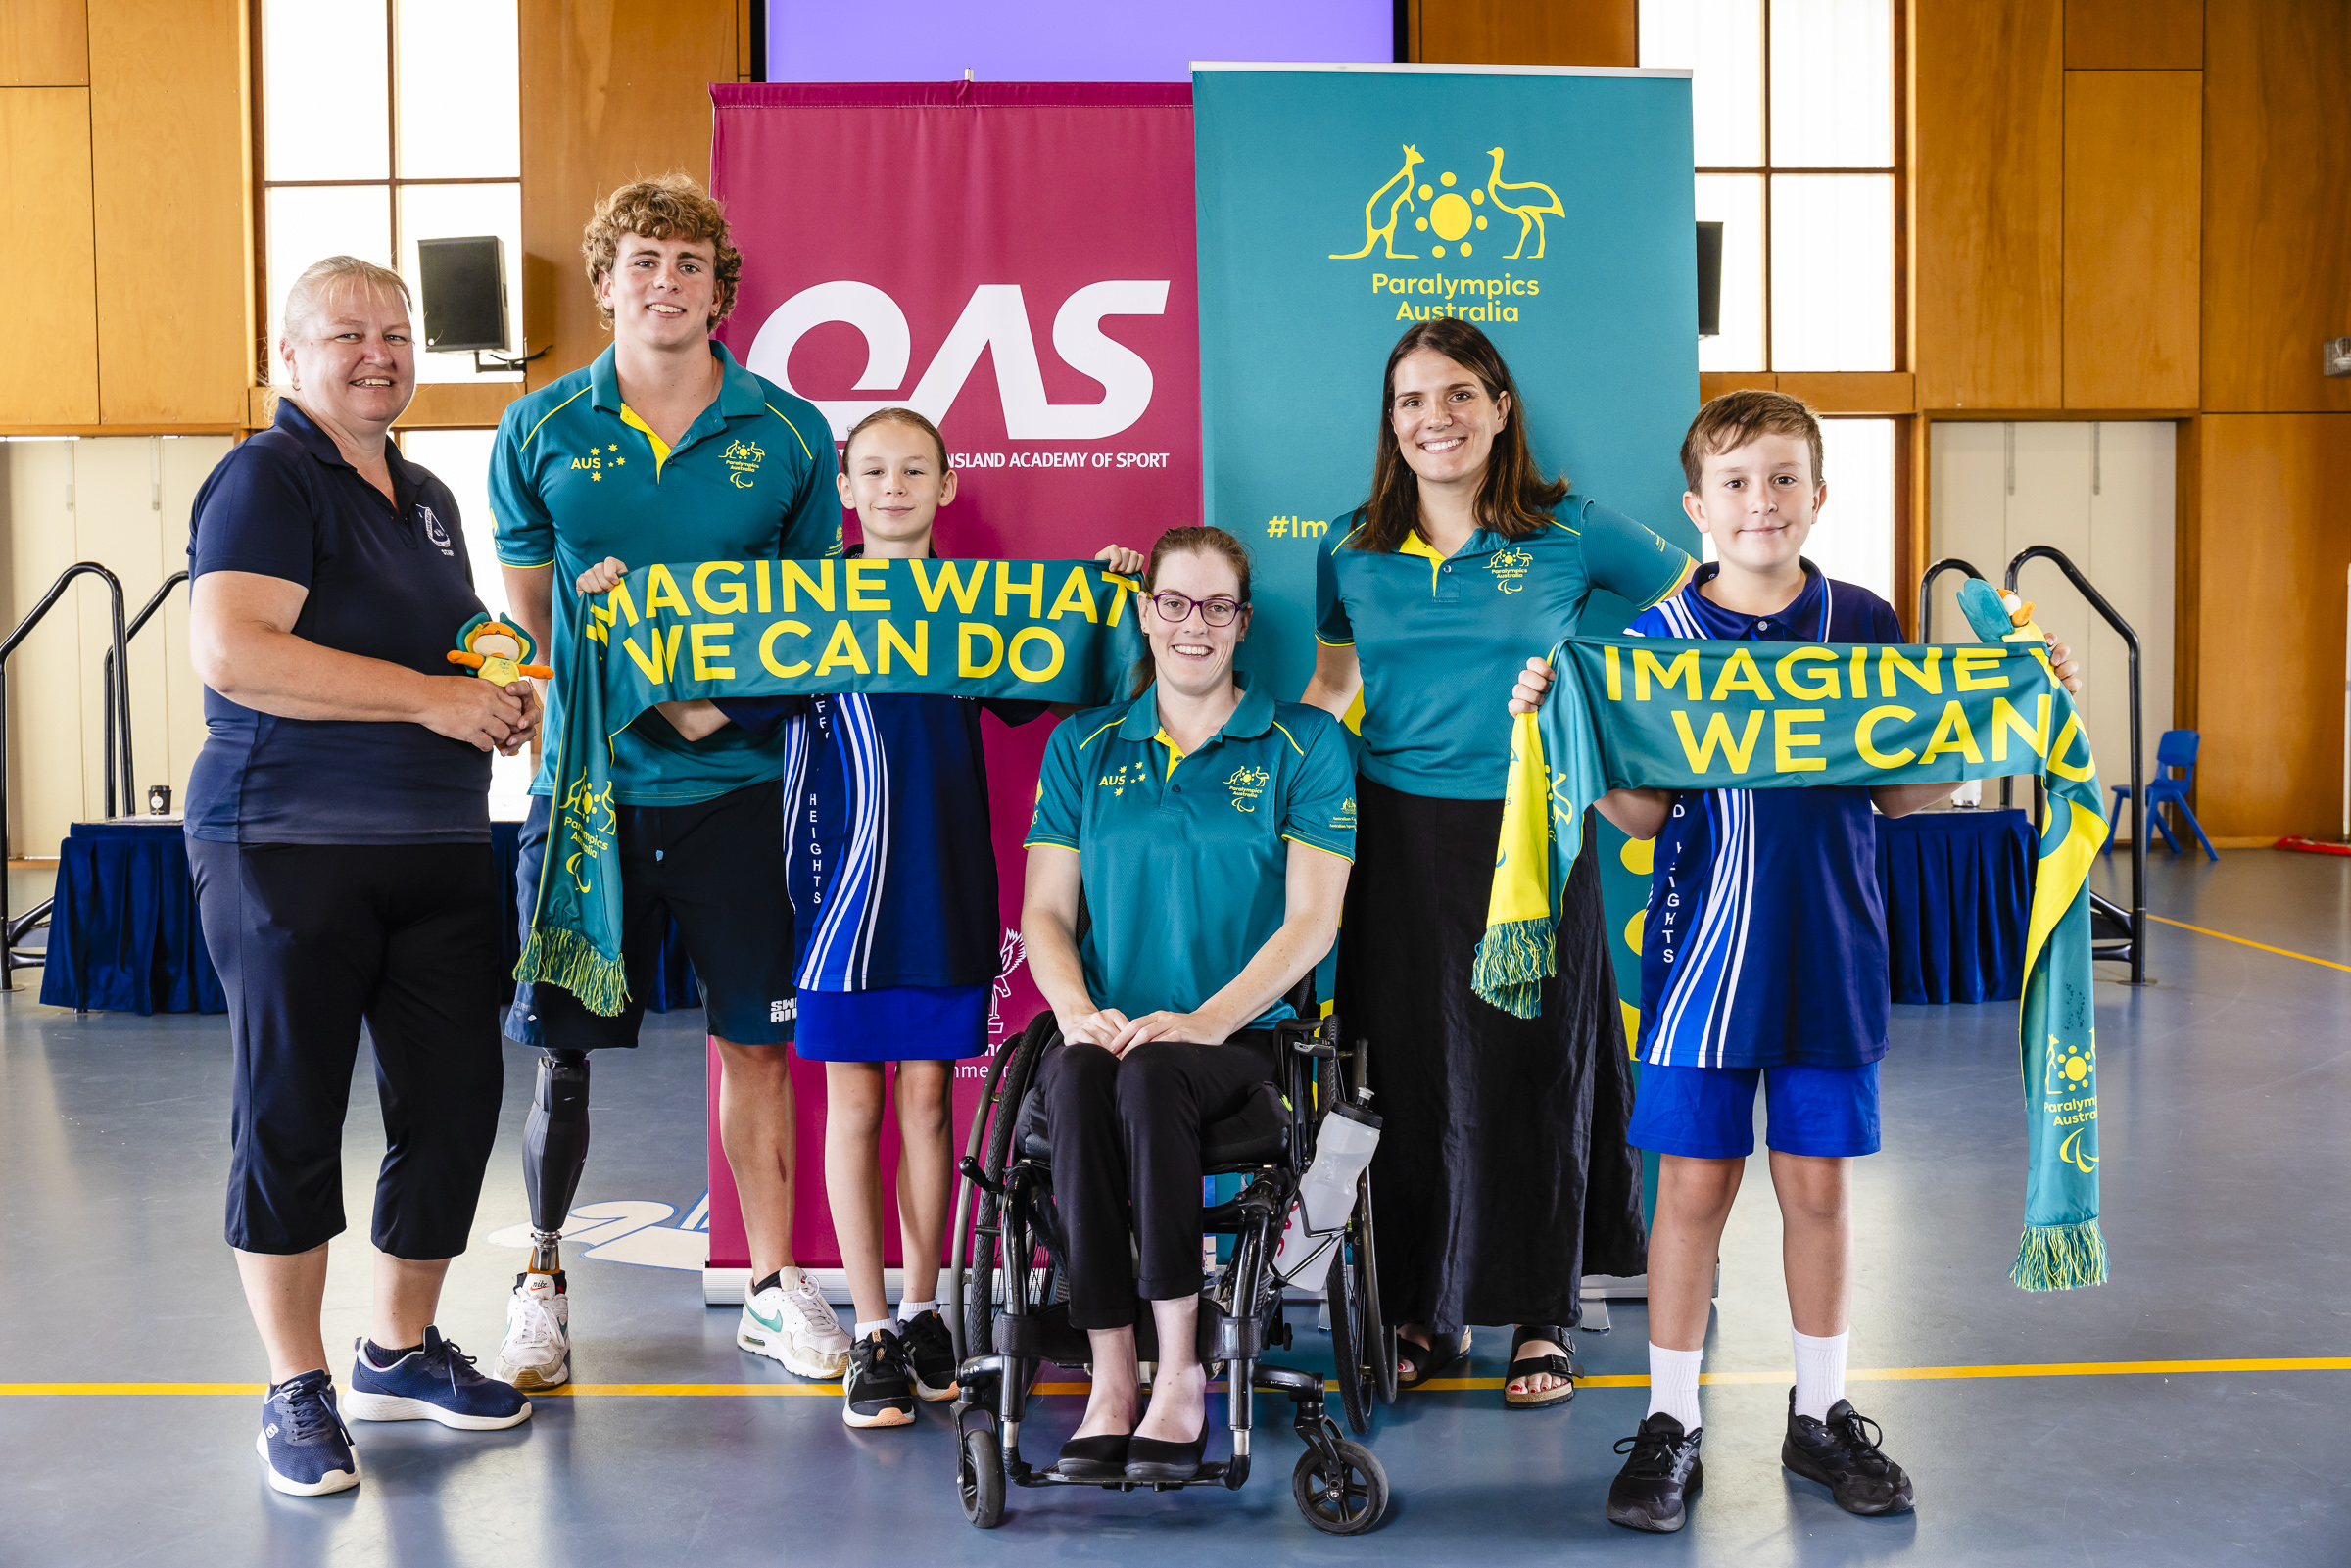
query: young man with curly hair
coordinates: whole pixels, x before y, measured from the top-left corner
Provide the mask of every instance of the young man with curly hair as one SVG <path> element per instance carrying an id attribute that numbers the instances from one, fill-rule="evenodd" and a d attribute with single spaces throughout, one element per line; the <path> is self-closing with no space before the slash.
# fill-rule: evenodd
<path id="1" fill-rule="evenodd" d="M 791 1252 L 793 1112 L 789 1072 L 794 1015 L 792 916 L 780 832 L 783 736 L 761 737 L 730 725 L 706 703 L 665 703 L 612 736 L 615 818 L 624 887 L 623 944 L 630 1001 L 618 1017 L 601 1018 L 553 985 L 519 985 L 504 1032 L 543 1053 L 526 1131 L 525 1167 L 536 1246 L 511 1297 L 499 1375 L 522 1388 L 557 1386 L 570 1378 L 569 1299 L 557 1244 L 587 1156 L 589 1051 L 634 1045 L 665 933 L 674 918 L 703 991 L 709 1030 L 722 1062 L 719 1130 L 741 1199 L 753 1270 L 737 1343 L 811 1379 L 840 1376 L 850 1341 Z M 501 421 L 490 473 L 497 547 L 512 610 L 561 670 L 579 614 L 579 576 L 608 556 L 632 563 L 838 556 L 842 525 L 829 423 L 813 405 L 742 367 L 710 335 L 731 309 L 742 265 L 720 205 L 685 174 L 624 184 L 600 204 L 583 239 L 585 270 L 614 342 L 596 360 L 514 403 Z M 534 785 L 518 873 L 522 908 L 532 908 L 547 840 L 554 763 L 552 748 Z M 552 734 L 565 694 L 559 681 L 549 694 Z"/>

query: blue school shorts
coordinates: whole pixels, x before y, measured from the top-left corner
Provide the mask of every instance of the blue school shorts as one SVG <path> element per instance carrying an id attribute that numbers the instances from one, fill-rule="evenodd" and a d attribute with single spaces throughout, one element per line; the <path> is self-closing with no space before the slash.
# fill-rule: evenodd
<path id="1" fill-rule="evenodd" d="M 1703 1068 L 1643 1064 L 1626 1142 L 1640 1149 L 1691 1158 L 1733 1159 L 1751 1156 L 1754 1146 L 1754 1105 L 1759 1079 L 1765 1088 L 1769 1149 L 1800 1156 L 1834 1158 L 1866 1156 L 1880 1149 L 1879 1063 L 1854 1067 L 1790 1064 L 1764 1068 Z"/>

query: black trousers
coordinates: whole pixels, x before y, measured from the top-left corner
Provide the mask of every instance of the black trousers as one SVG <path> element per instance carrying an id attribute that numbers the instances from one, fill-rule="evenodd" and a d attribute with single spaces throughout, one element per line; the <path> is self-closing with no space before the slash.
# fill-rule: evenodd
<path id="1" fill-rule="evenodd" d="M 1275 1074 L 1274 1036 L 1269 1029 L 1239 1032 L 1222 1046 L 1153 1041 L 1118 1057 L 1092 1044 L 1061 1044 L 1046 1051 L 1037 1073 L 1047 1108 L 1053 1189 L 1067 1246 L 1072 1325 L 1082 1329 L 1112 1329 L 1133 1324 L 1137 1297 L 1155 1302 L 1194 1295 L 1201 1285 L 1201 1129 L 1239 1111 L 1251 1090 Z M 1139 1243 L 1140 1278 L 1129 1271 L 1129 1228 Z"/>
<path id="2" fill-rule="evenodd" d="M 371 1039 L 388 1148 L 376 1183 L 372 1238 L 390 1256 L 423 1261 L 463 1252 L 497 1127 L 503 1085 L 499 1022 L 504 968 L 491 846 L 483 843 L 247 846 L 190 838 L 188 847 L 205 938 L 228 998 L 234 1069 L 226 1239 L 241 1251 L 284 1255 L 305 1253 L 343 1231 L 342 1130 L 362 1022 Z"/>

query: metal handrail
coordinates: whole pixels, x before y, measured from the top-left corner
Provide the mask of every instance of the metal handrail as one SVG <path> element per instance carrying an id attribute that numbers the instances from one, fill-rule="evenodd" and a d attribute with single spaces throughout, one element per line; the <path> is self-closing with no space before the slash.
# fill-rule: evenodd
<path id="1" fill-rule="evenodd" d="M 118 682 L 115 676 L 114 652 L 110 647 L 105 656 L 103 685 L 106 712 L 103 727 L 106 739 L 105 772 L 106 815 L 110 820 L 118 816 L 116 794 L 116 725 L 114 707 L 116 692 L 120 690 L 126 707 L 128 702 L 127 667 Z M 158 611 L 173 587 L 189 581 L 189 573 L 183 569 L 165 579 L 148 601 L 129 622 L 125 634 L 125 643 L 132 641 Z M 126 748 L 120 772 L 125 791 L 133 787 L 129 782 L 136 777 Z M 137 803 L 134 796 L 126 794 L 121 803 L 121 814 L 135 814 Z M 128 745 L 129 726 L 126 713 L 122 724 L 125 749 Z"/>
<path id="2" fill-rule="evenodd" d="M 2007 565 L 2004 584 L 2014 593 L 2022 567 L 2033 559 L 2046 559 L 2056 564 L 2089 604 L 2125 641 L 2128 650 L 2132 851 L 2131 907 L 2127 910 L 2093 891 L 2090 895 L 2092 910 L 2124 927 L 2123 939 L 2092 940 L 2092 957 L 2130 964 L 2132 984 L 2145 984 L 2144 939 L 2147 926 L 2143 886 L 2146 851 L 2146 816 L 2143 772 L 2141 680 L 2141 644 L 2139 636 L 2063 552 L 2051 546 L 2036 546 L 2019 552 Z"/>
<path id="3" fill-rule="evenodd" d="M 1918 588 L 1917 642 L 1932 643 L 1932 587 L 1939 576 L 1948 570 L 1963 571 L 1968 577 L 1983 580 L 1984 574 L 1970 562 L 1958 557 L 1949 557 L 1938 561 L 1926 568 Z"/>
<path id="4" fill-rule="evenodd" d="M 9 843 L 5 662 L 56 603 L 75 577 L 93 574 L 105 583 L 110 596 L 112 669 L 118 674 L 126 668 L 125 652 L 127 636 L 121 584 L 113 572 L 94 561 L 79 561 L 65 570 L 33 608 L 0 643 L 0 854 Z M 20 956 L 16 945 L 21 933 L 8 909 L 7 879 L 0 874 L 0 991 L 14 990 L 13 975 L 17 969 L 36 966 L 45 959 Z M 119 739 L 123 793 L 128 795 L 130 755 L 127 709 L 110 676 L 107 694 L 115 700 L 109 734 Z M 109 774 L 109 789 L 115 784 L 114 774 Z"/>

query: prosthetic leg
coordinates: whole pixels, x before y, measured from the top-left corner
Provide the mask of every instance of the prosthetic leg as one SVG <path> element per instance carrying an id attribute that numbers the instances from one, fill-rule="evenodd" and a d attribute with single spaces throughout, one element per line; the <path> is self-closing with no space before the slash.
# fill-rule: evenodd
<path id="1" fill-rule="evenodd" d="M 550 1049 L 540 1059 L 533 1104 L 526 1122 L 524 1164 L 533 1231 L 533 1250 L 528 1271 L 560 1276 L 559 1237 L 583 1171 L 590 1139 L 589 1098 L 590 1070 L 588 1052 Z"/>
<path id="2" fill-rule="evenodd" d="M 493 1375 L 525 1390 L 556 1387 L 569 1380 L 568 1297 L 559 1253 L 560 1234 L 583 1171 L 589 1141 L 589 1060 L 585 1051 L 549 1049 L 540 1059 L 533 1103 L 526 1121 L 524 1163 L 534 1243 L 527 1270 L 518 1277 L 510 1302 L 505 1335 Z"/>

